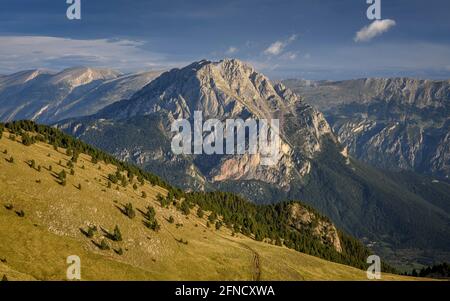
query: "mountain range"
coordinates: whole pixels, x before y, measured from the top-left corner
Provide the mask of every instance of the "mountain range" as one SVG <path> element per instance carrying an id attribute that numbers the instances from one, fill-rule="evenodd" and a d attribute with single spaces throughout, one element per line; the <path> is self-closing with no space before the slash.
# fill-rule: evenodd
<path id="1" fill-rule="evenodd" d="M 374 166 L 392 170 L 407 170 L 429 175 L 448 181 L 450 174 L 450 80 L 437 81 L 400 78 L 380 79 L 363 79 L 334 82 L 322 81 L 317 82 L 300 80 L 287 80 L 283 82 L 294 91 L 302 96 L 304 100 L 323 112 L 340 141 L 346 146 L 351 154 L 357 158 Z"/>
<path id="2" fill-rule="evenodd" d="M 51 123 L 65 118 L 88 115 L 95 113 L 100 109 L 114 102 L 130 96 L 160 74 L 162 72 L 156 71 L 125 75 L 113 70 L 82 67 L 76 67 L 57 72 L 52 72 L 45 70 L 36 70 L 22 71 L 14 74 L 0 76 L 0 120 L 5 121 L 28 119 L 43 123 Z"/>
<path id="3" fill-rule="evenodd" d="M 291 199 L 299 199 L 326 215 L 339 227 L 362 240 L 384 258 L 398 266 L 418 262 L 426 264 L 450 259 L 450 208 L 449 204 L 450 186 L 445 180 L 448 166 L 448 129 L 448 82 L 417 81 L 401 79 L 366 80 L 342 82 L 318 82 L 290 80 L 281 83 L 273 82 L 246 63 L 237 60 L 229 59 L 218 62 L 201 61 L 162 73 L 154 72 L 144 75 L 122 75 L 112 71 L 89 70 L 91 75 L 78 76 L 72 69 L 73 79 L 64 81 L 63 88 L 48 84 L 57 74 L 2 76 L 0 82 L 1 120 L 30 119 L 53 124 L 68 133 L 112 154 L 117 158 L 136 164 L 162 177 L 172 184 L 189 191 L 227 191 L 234 192 L 259 204 L 269 204 Z M 171 150 L 171 124 L 175 119 L 184 118 L 192 121 L 194 111 L 203 111 L 203 119 L 216 118 L 222 121 L 229 118 L 279 119 L 281 127 L 282 154 L 274 166 L 262 166 L 258 155 L 191 155 L 175 156 Z M 14 104 L 25 98 L 36 99 L 21 105 L 17 113 Z M 354 95 L 365 95 L 360 103 L 354 103 Z M 424 132 L 422 139 L 415 136 L 415 130 Z M 50 96 L 43 100 L 42 93 L 47 90 Z M 372 126 L 360 130 L 361 122 Z M 398 122 L 395 132 L 388 129 Z M 30 95 L 23 98 L 16 95 Z"/>
<path id="4" fill-rule="evenodd" d="M 164 73 L 128 99 L 117 102 L 90 116 L 60 121 L 56 125 L 68 133 L 109 152 L 121 159 L 133 162 L 163 177 L 171 183 L 188 190 L 219 190 L 235 192 L 260 204 L 272 203 L 288 199 L 300 199 L 328 216 L 340 227 L 371 245 L 384 256 L 388 256 L 391 260 L 422 261 L 436 260 L 436 254 L 441 258 L 448 259 L 450 242 L 449 209 L 447 200 L 450 193 L 450 186 L 444 182 L 435 182 L 430 178 L 411 173 L 390 173 L 367 165 L 350 156 L 346 147 L 341 143 L 323 114 L 281 83 L 274 83 L 247 64 L 236 60 L 224 60 L 219 62 L 202 61 Z M 192 119 L 194 111 L 203 111 L 203 118 L 216 118 L 222 121 L 229 118 L 278 118 L 281 124 L 282 155 L 274 166 L 261 166 L 259 155 L 193 155 L 175 156 L 170 150 L 170 142 L 173 135 L 170 130 L 172 121 L 179 118 Z"/>

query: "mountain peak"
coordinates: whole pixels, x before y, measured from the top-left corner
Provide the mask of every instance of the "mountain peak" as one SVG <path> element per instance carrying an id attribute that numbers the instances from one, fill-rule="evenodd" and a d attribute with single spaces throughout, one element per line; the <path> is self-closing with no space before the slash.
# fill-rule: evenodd
<path id="1" fill-rule="evenodd" d="M 65 83 L 70 86 L 75 87 L 86 84 L 96 80 L 107 80 L 116 78 L 122 74 L 114 70 L 108 69 L 93 68 L 89 67 L 79 66 L 81 67 L 73 67 L 65 69 L 60 72 L 56 74 L 50 79 L 50 83 L 53 84 Z"/>
<path id="2" fill-rule="evenodd" d="M 273 113 L 282 110 L 301 99 L 281 84 L 274 84 L 265 76 L 246 63 L 235 59 L 225 59 L 214 62 L 206 60 L 195 62 L 185 67 L 173 69 L 163 74 L 134 95 L 130 100 L 126 100 L 111 108 L 106 109 L 108 113 L 114 111 L 118 108 L 118 112 L 113 113 L 125 117 L 130 117 L 136 115 L 147 115 L 157 111 L 164 110 L 170 112 L 177 118 L 188 118 L 197 110 L 202 111 L 205 117 L 220 117 L 224 118 L 233 117 L 241 117 L 246 118 L 252 115 L 270 119 Z"/>
<path id="3" fill-rule="evenodd" d="M 49 71 L 41 69 L 32 69 L 30 70 L 26 70 L 17 72 L 9 75 L 5 75 L 1 77 L 0 82 L 0 88 L 5 85 L 5 86 L 10 85 L 21 85 L 26 83 L 36 78 L 41 75 L 46 74 L 51 74 Z"/>

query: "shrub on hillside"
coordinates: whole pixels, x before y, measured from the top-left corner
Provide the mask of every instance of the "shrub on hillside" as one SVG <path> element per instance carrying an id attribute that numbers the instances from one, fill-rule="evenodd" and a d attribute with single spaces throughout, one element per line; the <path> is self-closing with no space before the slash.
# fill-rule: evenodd
<path id="1" fill-rule="evenodd" d="M 181 204 L 180 208 L 181 212 L 185 215 L 189 215 L 190 211 L 190 207 L 188 202 L 187 201 L 183 201 Z"/>
<path id="2" fill-rule="evenodd" d="M 99 247 L 102 250 L 109 250 L 110 248 L 110 247 L 106 240 L 104 239 L 103 239 L 100 244 Z"/>
<path id="3" fill-rule="evenodd" d="M 203 218 L 204 216 L 204 212 L 200 206 L 197 211 L 197 215 L 199 218 Z"/>
<path id="4" fill-rule="evenodd" d="M 124 211 L 125 215 L 129 217 L 131 219 L 133 219 L 135 216 L 135 212 L 133 208 L 133 205 L 131 203 L 127 203 L 124 207 Z"/>
<path id="5" fill-rule="evenodd" d="M 117 241 L 122 241 L 122 235 L 120 230 L 118 226 L 116 225 L 113 232 L 112 236 L 112 240 Z"/>

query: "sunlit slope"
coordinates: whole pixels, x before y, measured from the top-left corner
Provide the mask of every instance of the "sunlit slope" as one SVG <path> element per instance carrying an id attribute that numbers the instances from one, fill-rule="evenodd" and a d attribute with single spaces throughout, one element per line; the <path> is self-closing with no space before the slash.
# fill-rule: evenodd
<path id="1" fill-rule="evenodd" d="M 197 218 L 195 207 L 187 217 L 173 206 L 162 208 L 156 198 L 158 193 L 165 195 L 166 191 L 147 182 L 142 186 L 136 181 L 124 187 L 115 185 L 108 187 L 108 174 L 116 173 L 117 167 L 102 163 L 93 164 L 90 157 L 81 154 L 73 169 L 75 173 L 71 175 L 66 163 L 71 159 L 62 148 L 55 150 L 50 144 L 38 143 L 28 146 L 8 139 L 9 134 L 4 131 L 0 146 L 0 279 L 4 274 L 10 280 L 65 280 L 67 267 L 66 258 L 71 255 L 78 255 L 81 259 L 82 280 L 366 280 L 366 272 L 357 269 L 327 261 L 282 247 L 256 241 L 241 235 L 234 236 L 223 226 L 220 231 L 208 226 L 206 218 Z M 161 229 L 156 232 L 146 227 L 144 214 L 149 206 L 154 207 Z M 131 219 L 122 212 L 126 203 L 131 203 L 137 215 Z M 117 242 L 108 238 L 108 233 L 112 233 L 117 224 L 123 240 Z M 99 228 L 92 238 L 88 238 L 84 233 L 91 224 Z M 56 175 L 64 169 L 67 174 L 66 186 L 61 185 Z M 401 276 L 384 275 L 383 279 L 410 279 Z M 108 245 L 110 250 L 101 250 L 99 246 L 103 239 Z M 35 161 L 35 167 L 30 167 L 31 159 Z M 172 215 L 174 222 L 169 222 Z"/>

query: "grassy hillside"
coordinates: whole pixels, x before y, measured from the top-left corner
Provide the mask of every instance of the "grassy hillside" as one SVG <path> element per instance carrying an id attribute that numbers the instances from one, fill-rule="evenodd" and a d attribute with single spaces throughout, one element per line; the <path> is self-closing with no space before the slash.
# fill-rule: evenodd
<path id="1" fill-rule="evenodd" d="M 207 226 L 207 211 L 204 218 L 198 218 L 193 207 L 190 214 L 184 215 L 174 205 L 164 209 L 157 200 L 158 194 L 165 195 L 167 190 L 159 186 L 154 186 L 146 179 L 143 186 L 136 179 L 124 187 L 120 184 L 109 187 L 108 175 L 115 173 L 118 167 L 98 161 L 82 153 L 72 168 L 66 167 L 72 156 L 67 155 L 67 150 L 41 142 L 26 146 L 20 142 L 9 139 L 10 133 L 4 132 L 0 145 L 0 278 L 4 275 L 11 280 L 65 280 L 67 255 L 77 255 L 81 258 L 82 276 L 84 280 L 257 280 L 366 280 L 365 271 L 324 260 L 289 249 L 254 240 L 241 234 L 232 235 L 231 231 L 224 226 L 219 230 Z M 146 227 L 146 211 L 149 206 L 154 208 L 160 231 L 155 231 Z M 133 219 L 124 214 L 125 206 L 128 202 L 132 204 L 135 214 Z M 114 242 L 112 234 L 117 225 L 123 240 Z M 384 274 L 384 279 L 411 279 L 400 276 Z M 98 230 L 89 238 L 86 232 L 94 225 Z M 64 182 L 57 176 L 63 169 L 67 175 Z M 100 250 L 102 241 L 109 246 L 110 250 Z"/>

